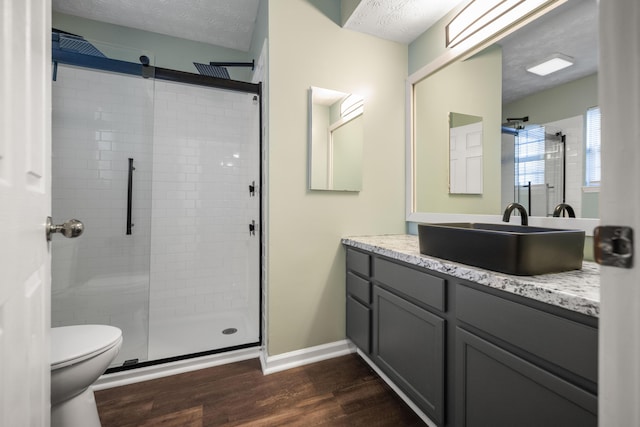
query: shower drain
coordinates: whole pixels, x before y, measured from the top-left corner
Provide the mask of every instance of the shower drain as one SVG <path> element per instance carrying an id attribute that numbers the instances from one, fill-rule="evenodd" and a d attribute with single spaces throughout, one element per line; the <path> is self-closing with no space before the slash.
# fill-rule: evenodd
<path id="1" fill-rule="evenodd" d="M 234 334 L 238 331 L 237 330 L 236 328 L 227 328 L 222 331 L 223 334 L 228 335 Z"/>

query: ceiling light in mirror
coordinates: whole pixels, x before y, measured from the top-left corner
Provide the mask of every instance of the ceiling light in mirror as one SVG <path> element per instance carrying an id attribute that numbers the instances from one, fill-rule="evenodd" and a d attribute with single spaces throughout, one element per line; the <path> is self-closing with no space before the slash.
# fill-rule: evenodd
<path id="1" fill-rule="evenodd" d="M 542 62 L 527 68 L 526 70 L 531 73 L 535 74 L 539 76 L 545 76 L 550 74 L 561 70 L 573 65 L 574 61 L 571 57 L 558 53 L 546 59 Z"/>

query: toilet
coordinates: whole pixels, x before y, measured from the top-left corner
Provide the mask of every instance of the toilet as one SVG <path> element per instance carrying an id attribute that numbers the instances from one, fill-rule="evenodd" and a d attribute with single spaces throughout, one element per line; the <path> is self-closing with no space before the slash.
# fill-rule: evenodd
<path id="1" fill-rule="evenodd" d="M 116 327 L 104 325 L 78 325 L 74 326 L 55 327 L 51 329 L 51 427 L 97 427 L 101 426 L 91 385 L 102 375 L 117 355 L 122 345 L 122 331 Z"/>

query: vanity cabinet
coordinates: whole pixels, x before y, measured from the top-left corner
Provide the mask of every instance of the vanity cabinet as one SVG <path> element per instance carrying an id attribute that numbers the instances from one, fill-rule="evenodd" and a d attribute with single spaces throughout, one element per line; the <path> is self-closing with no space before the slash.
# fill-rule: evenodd
<path id="1" fill-rule="evenodd" d="M 456 425 L 463 426 L 597 426 L 597 328 L 461 284 L 456 287 L 456 316 L 458 320 L 455 333 L 456 395 Z"/>
<path id="2" fill-rule="evenodd" d="M 445 320 L 436 314 L 445 308 L 445 280 L 408 267 L 352 249 L 347 249 L 346 296 L 346 335 L 364 353 L 427 414 L 436 422 L 444 419 L 444 348 Z"/>
<path id="3" fill-rule="evenodd" d="M 347 249 L 346 298 L 346 336 L 359 348 L 368 355 L 371 351 L 371 300 L 372 302 L 370 275 L 371 255 L 351 249 Z"/>
<path id="4" fill-rule="evenodd" d="M 347 247 L 347 335 L 362 352 L 438 426 L 597 426 L 597 318 L 559 308 L 508 292 L 489 287 L 376 254 Z"/>

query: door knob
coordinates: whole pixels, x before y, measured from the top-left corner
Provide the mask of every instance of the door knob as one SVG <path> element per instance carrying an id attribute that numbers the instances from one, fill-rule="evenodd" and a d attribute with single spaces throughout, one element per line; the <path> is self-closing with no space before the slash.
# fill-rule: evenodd
<path id="1" fill-rule="evenodd" d="M 68 238 L 74 238 L 79 236 L 83 233 L 84 229 L 84 224 L 80 221 L 76 219 L 72 219 L 60 225 L 53 225 L 51 217 L 47 217 L 46 228 L 46 235 L 47 241 L 51 241 L 51 235 L 54 233 L 60 233 L 64 236 Z"/>

